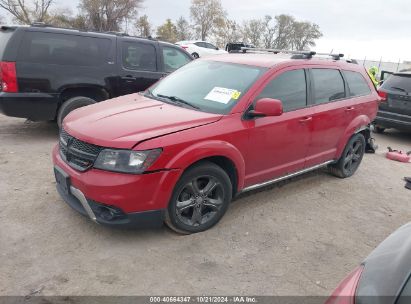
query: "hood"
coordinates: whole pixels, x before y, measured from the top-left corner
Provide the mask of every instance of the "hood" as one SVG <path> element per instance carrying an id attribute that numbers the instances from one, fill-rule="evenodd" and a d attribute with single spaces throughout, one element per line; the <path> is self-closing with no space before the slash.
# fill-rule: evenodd
<path id="1" fill-rule="evenodd" d="M 145 97 L 139 94 L 131 94 L 78 109 L 70 113 L 63 122 L 63 128 L 71 135 L 83 141 L 100 146 L 126 149 L 130 149 L 140 142 L 152 138 L 212 123 L 217 121 L 223 116 L 220 114 L 212 114 L 193 110 L 165 103 Z"/>

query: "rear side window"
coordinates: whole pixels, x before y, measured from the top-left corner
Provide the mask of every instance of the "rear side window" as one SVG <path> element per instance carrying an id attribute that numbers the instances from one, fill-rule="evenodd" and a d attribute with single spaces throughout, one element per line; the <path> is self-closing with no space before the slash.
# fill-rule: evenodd
<path id="1" fill-rule="evenodd" d="M 343 71 L 345 77 L 349 87 L 350 95 L 350 96 L 354 97 L 355 96 L 362 96 L 367 95 L 371 93 L 371 91 L 366 81 L 362 75 L 361 74 L 357 72 L 347 71 Z"/>
<path id="2" fill-rule="evenodd" d="M 407 75 L 396 75 L 394 74 L 385 81 L 382 87 L 383 88 L 392 91 L 405 91 L 409 93 L 411 92 L 411 74 Z"/>
<path id="3" fill-rule="evenodd" d="M 164 71 L 169 73 L 174 71 L 191 61 L 191 60 L 186 54 L 179 50 L 175 48 L 169 47 L 163 47 L 163 57 L 165 69 L 166 70 Z"/>
<path id="4" fill-rule="evenodd" d="M 123 42 L 122 47 L 122 56 L 123 66 L 127 69 L 134 70 L 153 71 L 157 71 L 156 49 L 153 45 L 144 43 L 132 42 Z"/>
<path id="5" fill-rule="evenodd" d="M 331 102 L 340 99 L 345 98 L 345 88 L 343 79 L 339 71 L 334 69 L 313 69 L 311 71 L 314 84 L 314 104 L 321 104 Z"/>
<path id="6" fill-rule="evenodd" d="M 19 51 L 18 60 L 22 62 L 64 65 L 87 66 L 97 66 L 106 63 L 108 59 L 108 53 L 110 49 L 111 40 L 103 38 L 86 37 L 74 35 L 39 32 L 26 32 L 22 46 Z"/>
<path id="7" fill-rule="evenodd" d="M 264 98 L 269 98 L 278 99 L 282 101 L 284 111 L 286 112 L 306 107 L 307 101 L 307 91 L 305 71 L 301 69 L 284 72 L 280 75 L 271 81 L 264 89 L 257 99 Z"/>

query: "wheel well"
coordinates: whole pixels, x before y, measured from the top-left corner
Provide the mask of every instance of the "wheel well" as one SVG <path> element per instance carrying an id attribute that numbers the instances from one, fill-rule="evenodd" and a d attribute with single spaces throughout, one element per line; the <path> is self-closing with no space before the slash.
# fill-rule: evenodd
<path id="1" fill-rule="evenodd" d="M 75 88 L 68 88 L 63 91 L 62 92 L 60 96 L 61 101 L 61 105 L 63 103 L 70 98 L 82 96 L 90 98 L 98 102 L 108 99 L 110 97 L 107 91 L 102 88 L 92 87 L 77 87 Z"/>
<path id="2" fill-rule="evenodd" d="M 214 157 L 210 157 L 202 159 L 196 162 L 189 167 L 191 167 L 199 163 L 199 162 L 208 161 L 213 163 L 222 168 L 228 175 L 230 179 L 232 186 L 233 194 L 232 192 L 233 197 L 236 195 L 238 186 L 238 175 L 237 170 L 234 163 L 228 158 L 223 156 L 212 156 Z"/>

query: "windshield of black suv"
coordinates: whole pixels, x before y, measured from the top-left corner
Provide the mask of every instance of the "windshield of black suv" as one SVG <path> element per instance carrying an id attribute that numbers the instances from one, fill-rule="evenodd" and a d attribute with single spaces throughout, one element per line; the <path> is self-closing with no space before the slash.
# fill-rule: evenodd
<path id="1" fill-rule="evenodd" d="M 394 74 L 385 81 L 382 87 L 384 89 L 391 91 L 396 91 L 400 92 L 409 93 L 411 92 L 411 74 Z"/>
<path id="2" fill-rule="evenodd" d="M 267 69 L 263 68 L 222 62 L 197 60 L 181 68 L 161 81 L 152 88 L 146 92 L 146 96 L 158 99 L 178 105 L 186 107 L 190 107 L 201 111 L 220 114 L 227 114 L 252 85 Z"/>

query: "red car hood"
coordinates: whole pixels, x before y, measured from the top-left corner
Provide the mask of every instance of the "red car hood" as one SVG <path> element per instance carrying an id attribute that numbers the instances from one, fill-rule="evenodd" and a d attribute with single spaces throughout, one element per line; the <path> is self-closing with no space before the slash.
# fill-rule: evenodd
<path id="1" fill-rule="evenodd" d="M 102 102 L 76 110 L 69 114 L 64 121 L 63 126 L 65 130 L 71 135 L 86 142 L 101 146 L 117 148 L 130 149 L 140 142 L 148 139 L 215 122 L 220 119 L 222 115 L 206 113 L 168 104 L 155 100 L 147 98 L 139 94 L 133 94 Z"/>

